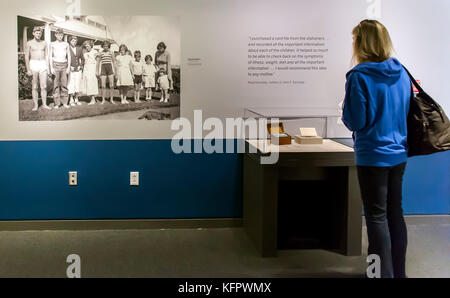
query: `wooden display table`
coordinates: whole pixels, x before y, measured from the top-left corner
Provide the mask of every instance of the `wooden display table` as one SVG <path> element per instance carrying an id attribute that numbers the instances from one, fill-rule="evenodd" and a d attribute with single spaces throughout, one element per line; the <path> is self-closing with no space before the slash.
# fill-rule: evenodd
<path id="1" fill-rule="evenodd" d="M 276 148 L 267 141 L 247 140 L 244 161 L 243 186 L 243 219 L 244 229 L 263 257 L 276 257 L 278 248 L 319 248 L 331 250 L 350 256 L 361 255 L 362 209 L 353 148 L 331 140 L 325 139 L 322 145 L 300 145 L 295 143 L 279 147 L 279 161 L 272 165 L 261 164 L 261 158 L 267 155 Z M 252 148 L 257 153 L 250 153 Z"/>

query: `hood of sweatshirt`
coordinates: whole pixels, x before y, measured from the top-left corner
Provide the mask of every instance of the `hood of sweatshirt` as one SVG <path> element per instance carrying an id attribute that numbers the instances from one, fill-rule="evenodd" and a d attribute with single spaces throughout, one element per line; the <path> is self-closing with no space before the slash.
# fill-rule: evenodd
<path id="1" fill-rule="evenodd" d="M 391 58 L 382 62 L 369 62 L 361 63 L 353 68 L 352 70 L 347 73 L 347 79 L 352 73 L 357 72 L 362 74 L 368 76 L 377 81 L 379 80 L 383 81 L 387 83 L 393 83 L 397 82 L 400 78 L 403 70 L 402 64 L 395 58 Z"/>

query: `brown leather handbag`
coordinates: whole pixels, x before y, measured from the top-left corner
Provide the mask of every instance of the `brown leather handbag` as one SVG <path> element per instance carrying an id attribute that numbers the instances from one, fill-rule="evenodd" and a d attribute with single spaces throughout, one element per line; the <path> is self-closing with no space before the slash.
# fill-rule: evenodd
<path id="1" fill-rule="evenodd" d="M 450 123 L 447 116 L 439 104 L 428 95 L 421 87 L 407 69 L 403 65 L 411 80 L 411 96 L 410 107 L 407 122 L 408 135 L 407 136 L 409 149 L 408 154 L 409 157 L 421 155 L 427 155 L 439 152 L 450 150 Z M 419 92 L 416 96 L 412 89 L 413 83 Z"/>

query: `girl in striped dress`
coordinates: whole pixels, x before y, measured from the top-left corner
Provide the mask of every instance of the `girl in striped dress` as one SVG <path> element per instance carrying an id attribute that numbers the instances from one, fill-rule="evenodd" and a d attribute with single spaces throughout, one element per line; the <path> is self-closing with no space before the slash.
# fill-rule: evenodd
<path id="1" fill-rule="evenodd" d="M 114 98 L 114 79 L 115 73 L 114 56 L 110 50 L 110 44 L 107 40 L 103 44 L 103 51 L 99 55 L 99 60 L 100 74 L 102 89 L 102 101 L 101 105 L 105 103 L 106 91 L 106 83 L 108 78 L 109 83 L 110 93 L 110 102 L 115 105 Z"/>

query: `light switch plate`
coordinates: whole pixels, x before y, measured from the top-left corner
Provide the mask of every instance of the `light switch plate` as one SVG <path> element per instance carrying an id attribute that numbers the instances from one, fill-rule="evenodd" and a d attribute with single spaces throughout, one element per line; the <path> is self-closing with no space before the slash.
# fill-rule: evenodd
<path id="1" fill-rule="evenodd" d="M 69 185 L 72 186 L 77 186 L 77 172 L 75 171 L 70 171 L 69 174 Z"/>
<path id="2" fill-rule="evenodd" d="M 133 186 L 139 186 L 139 172 L 130 172 L 130 185 Z"/>

